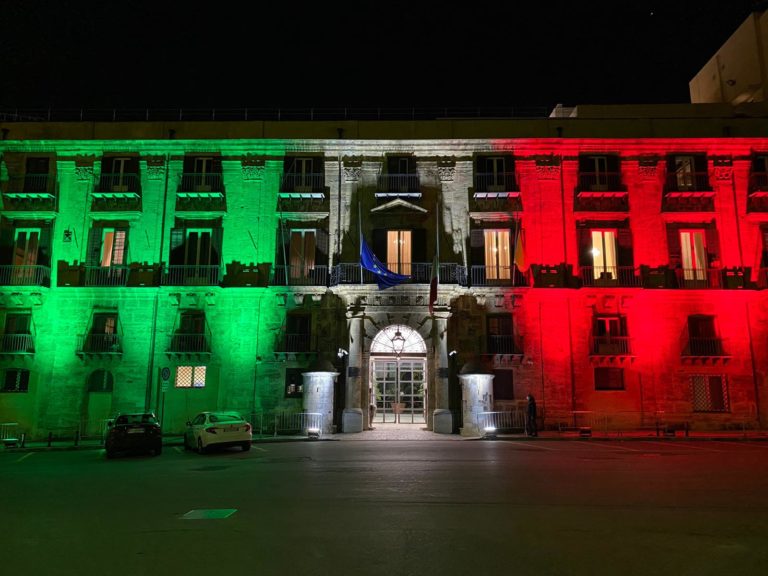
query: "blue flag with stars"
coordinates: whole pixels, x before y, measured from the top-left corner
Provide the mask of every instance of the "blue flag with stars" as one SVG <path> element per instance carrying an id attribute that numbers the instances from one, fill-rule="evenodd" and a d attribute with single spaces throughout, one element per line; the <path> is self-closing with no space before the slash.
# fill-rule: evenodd
<path id="1" fill-rule="evenodd" d="M 395 273 L 389 270 L 382 264 L 371 250 L 363 238 L 361 236 L 361 253 L 360 255 L 362 268 L 369 271 L 375 275 L 379 289 L 381 290 L 398 285 L 410 279 L 410 276 Z"/>

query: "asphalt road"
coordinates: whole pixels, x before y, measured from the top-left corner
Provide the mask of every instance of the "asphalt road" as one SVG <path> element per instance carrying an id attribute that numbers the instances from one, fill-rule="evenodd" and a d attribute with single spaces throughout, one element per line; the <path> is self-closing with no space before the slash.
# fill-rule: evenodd
<path id="1" fill-rule="evenodd" d="M 710 441 L 593 441 L 547 441 L 317 442 L 256 444 L 248 454 L 237 450 L 200 456 L 168 447 L 161 457 L 135 456 L 106 461 L 102 451 L 36 452 L 0 452 L 0 573 L 7 575 L 172 575 L 176 574 L 267 575 L 486 575 L 768 575 L 768 442 Z M 213 510 L 237 510 L 220 519 L 184 519 L 193 510 L 206 517 Z"/>

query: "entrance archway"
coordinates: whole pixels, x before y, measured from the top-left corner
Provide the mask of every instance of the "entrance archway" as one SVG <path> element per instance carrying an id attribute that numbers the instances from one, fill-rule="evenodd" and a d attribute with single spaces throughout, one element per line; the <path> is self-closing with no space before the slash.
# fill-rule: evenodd
<path id="1" fill-rule="evenodd" d="M 372 423 L 385 424 L 426 424 L 426 404 L 427 390 L 426 357 L 427 350 L 425 341 L 417 331 L 407 326 L 396 324 L 382 329 L 373 339 L 370 350 L 370 392 L 371 404 L 375 403 L 376 410 Z"/>

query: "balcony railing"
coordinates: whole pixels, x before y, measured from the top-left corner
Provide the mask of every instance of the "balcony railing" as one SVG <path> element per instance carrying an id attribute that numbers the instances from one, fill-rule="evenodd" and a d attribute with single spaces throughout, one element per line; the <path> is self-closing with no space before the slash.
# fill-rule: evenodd
<path id="1" fill-rule="evenodd" d="M 168 351 L 170 353 L 187 353 L 210 354 L 211 350 L 209 340 L 205 334 L 201 333 L 177 333 L 172 336 L 170 345 Z"/>
<path id="2" fill-rule="evenodd" d="M 50 267 L 37 265 L 2 265 L 0 268 L 0 285 L 9 286 L 50 286 L 50 278 L 51 272 Z"/>
<path id="3" fill-rule="evenodd" d="M 642 285 L 641 277 L 637 272 L 636 268 L 630 266 L 626 267 L 622 266 L 605 266 L 601 267 L 583 266 L 580 269 L 582 286 L 587 287 L 638 287 Z"/>
<path id="4" fill-rule="evenodd" d="M 217 265 L 169 265 L 165 271 L 163 284 L 167 285 L 182 286 L 206 286 L 218 285 L 220 280 L 220 267 Z"/>
<path id="5" fill-rule="evenodd" d="M 500 193 L 517 192 L 518 188 L 516 180 L 516 176 L 514 172 L 504 172 L 502 173 L 478 173 L 474 175 L 474 189 L 476 193 Z"/>
<path id="6" fill-rule="evenodd" d="M 623 336 L 596 336 L 592 338 L 590 354 L 596 356 L 626 356 L 630 354 L 630 341 L 629 337 Z"/>
<path id="7" fill-rule="evenodd" d="M 34 339 L 32 334 L 26 333 L 5 333 L 0 338 L 0 352 L 8 354 L 18 354 L 22 355 L 29 354 L 34 354 Z"/>
<path id="8" fill-rule="evenodd" d="M 724 342 L 722 338 L 716 337 L 683 337 L 682 356 L 705 357 L 719 357 L 728 356 L 725 352 Z"/>
<path id="9" fill-rule="evenodd" d="M 125 265 L 115 265 L 107 267 L 95 266 L 86 266 L 85 273 L 85 286 L 125 286 L 128 280 L 129 266 Z"/>
<path id="10" fill-rule="evenodd" d="M 86 354 L 103 355 L 122 355 L 122 346 L 120 334 L 92 333 L 84 335 L 79 335 L 80 343 L 78 347 L 78 355 Z"/>
<path id="11" fill-rule="evenodd" d="M 330 286 L 341 284 L 376 284 L 376 276 L 367 270 L 362 269 L 360 263 L 340 263 L 332 268 L 330 272 Z M 432 263 L 413 263 L 401 268 L 401 273 L 411 275 L 404 283 L 415 284 L 429 284 L 431 280 L 432 268 Z M 438 276 L 440 284 L 465 284 L 466 276 L 464 267 L 454 263 L 440 263 L 439 267 Z M 393 271 L 397 267 L 393 265 L 389 269 Z"/>
<path id="12" fill-rule="evenodd" d="M 222 174 L 218 173 L 183 173 L 181 179 L 178 190 L 178 195 L 191 196 L 209 196 L 222 195 L 224 191 Z"/>
<path id="13" fill-rule="evenodd" d="M 2 188 L 4 210 L 11 211 L 31 210 L 36 211 L 58 211 L 58 185 L 54 176 L 46 174 L 28 174 L 23 176 L 10 178 Z"/>
<path id="14" fill-rule="evenodd" d="M 393 197 L 402 196 L 416 198 L 421 197 L 419 174 L 382 174 L 378 176 L 376 197 Z"/>
<path id="15" fill-rule="evenodd" d="M 513 335 L 488 335 L 487 340 L 487 352 L 490 354 L 508 354 L 506 355 L 522 354 L 522 346 L 520 346 Z"/>
<path id="16" fill-rule="evenodd" d="M 469 212 L 518 212 L 522 210 L 522 201 L 520 193 L 515 191 L 511 192 L 501 192 L 497 193 L 491 192 L 479 192 L 475 191 L 469 199 Z"/>
<path id="17" fill-rule="evenodd" d="M 325 173 L 284 173 L 281 178 L 281 182 L 280 191 L 286 193 L 309 194 L 322 194 L 324 191 L 324 183 Z"/>
<path id="18" fill-rule="evenodd" d="M 688 289 L 719 289 L 723 288 L 720 268 L 700 269 L 681 268 L 675 270 L 677 283 L 679 288 Z"/>
<path id="19" fill-rule="evenodd" d="M 709 176 L 707 172 L 692 172 L 690 173 L 675 173 L 667 174 L 665 193 L 668 194 L 693 195 L 697 193 L 713 191 L 709 181 Z"/>
<path id="20" fill-rule="evenodd" d="M 516 266 L 477 266 L 473 265 L 470 269 L 470 280 L 472 286 L 529 286 L 528 277 L 518 270 Z"/>
<path id="21" fill-rule="evenodd" d="M 623 185 L 620 172 L 579 172 L 579 183 L 578 192 L 583 193 L 624 192 L 627 188 Z"/>
<path id="22" fill-rule="evenodd" d="M 311 267 L 299 265 L 293 266 L 275 266 L 274 271 L 274 276 L 271 283 L 278 286 L 292 285 L 295 286 L 328 286 L 328 266 L 315 266 Z"/>
<path id="23" fill-rule="evenodd" d="M 132 173 L 118 173 L 116 174 L 102 173 L 95 188 L 95 195 L 110 197 L 134 197 L 140 193 L 140 179 L 138 174 Z"/>
<path id="24" fill-rule="evenodd" d="M 306 333 L 292 333 L 290 334 L 285 334 L 282 339 L 278 344 L 278 352 L 307 352 L 311 351 L 311 335 Z"/>

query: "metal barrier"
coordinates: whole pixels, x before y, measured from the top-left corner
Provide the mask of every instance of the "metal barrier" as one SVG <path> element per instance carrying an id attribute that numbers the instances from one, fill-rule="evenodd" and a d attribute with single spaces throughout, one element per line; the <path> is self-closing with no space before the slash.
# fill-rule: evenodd
<path id="1" fill-rule="evenodd" d="M 23 433 L 20 432 L 19 428 L 19 424 L 14 422 L 15 423 L 0 423 L 0 442 L 6 447 L 14 447 L 21 443 L 23 444 Z"/>
<path id="2" fill-rule="evenodd" d="M 571 411 L 571 422 L 565 423 L 562 422 L 558 424 L 558 429 L 559 433 L 573 431 L 579 432 L 581 436 L 590 436 L 593 430 L 602 432 L 608 434 L 608 415 L 602 413 L 591 411 Z"/>
<path id="3" fill-rule="evenodd" d="M 319 413 L 309 413 L 305 412 L 299 413 L 287 413 L 276 413 L 274 416 L 274 436 L 281 434 L 299 434 L 306 435 L 310 429 L 315 429 L 322 433 L 323 427 L 323 415 Z"/>
<path id="4" fill-rule="evenodd" d="M 525 414 L 524 410 L 516 410 L 514 411 L 486 412 L 481 412 L 477 414 L 477 425 L 479 430 L 482 431 L 490 427 L 494 428 L 497 432 L 525 430 Z"/>

